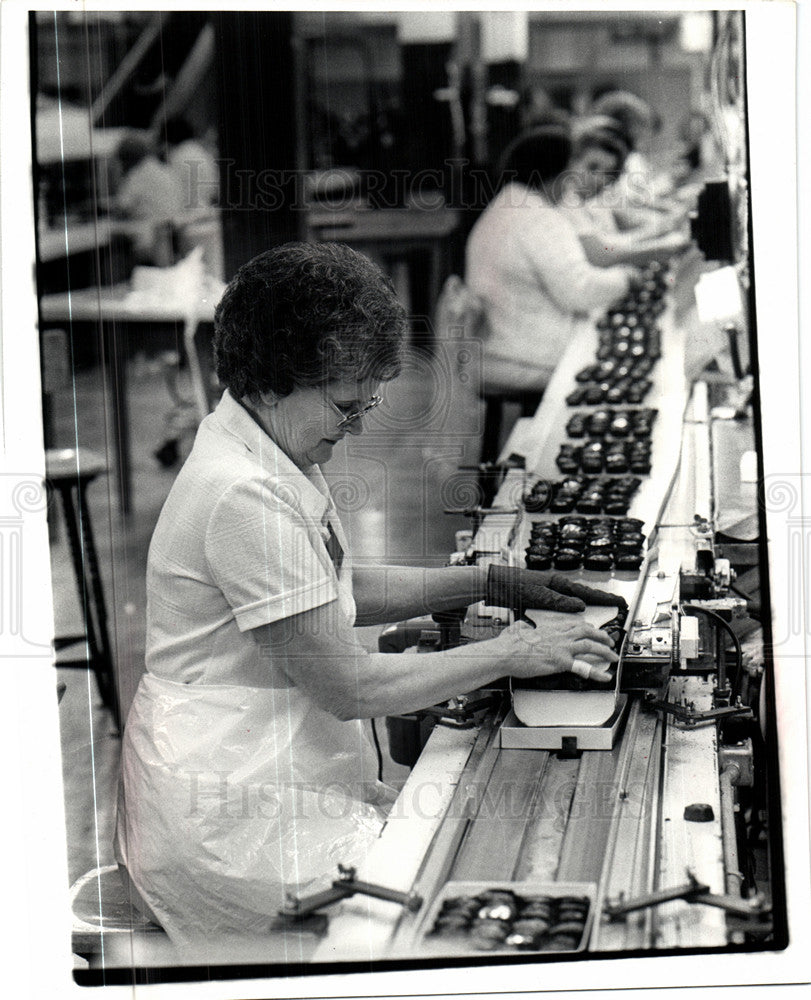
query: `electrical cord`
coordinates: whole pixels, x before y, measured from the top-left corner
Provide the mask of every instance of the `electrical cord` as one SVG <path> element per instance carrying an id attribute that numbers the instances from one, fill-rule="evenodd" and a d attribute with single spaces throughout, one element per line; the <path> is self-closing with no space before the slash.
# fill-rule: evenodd
<path id="1" fill-rule="evenodd" d="M 690 604 L 682 605 L 683 610 L 691 610 L 703 614 L 715 623 L 717 627 L 720 626 L 731 638 L 735 647 L 736 657 L 736 668 L 734 681 L 732 685 L 732 690 L 733 694 L 738 693 L 740 688 L 741 675 L 743 670 L 743 655 L 740 641 L 728 622 L 725 621 L 722 616 L 711 610 L 698 605 Z"/>
<path id="2" fill-rule="evenodd" d="M 370 718 L 372 734 L 378 762 L 377 780 L 382 783 L 383 781 L 383 761 L 381 748 L 377 732 L 376 721 L 373 717 L 371 720 Z"/>

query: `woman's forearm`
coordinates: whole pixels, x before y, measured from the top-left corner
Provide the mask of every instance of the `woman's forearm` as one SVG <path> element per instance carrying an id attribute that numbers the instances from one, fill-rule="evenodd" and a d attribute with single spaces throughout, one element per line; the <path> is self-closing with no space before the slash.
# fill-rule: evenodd
<path id="1" fill-rule="evenodd" d="M 441 652 L 424 654 L 414 652 L 397 654 L 371 653 L 363 665 L 363 677 L 352 696 L 345 696 L 336 714 L 343 719 L 372 718 L 420 710 L 483 686 L 509 673 L 509 664 L 502 661 L 503 650 L 495 641 L 491 640 Z"/>
<path id="2" fill-rule="evenodd" d="M 357 610 L 356 625 L 384 624 L 431 613 L 466 607 L 484 598 L 486 589 L 486 569 L 468 566 L 435 568 L 392 566 L 374 566 L 353 568 L 353 589 Z"/>
<path id="3" fill-rule="evenodd" d="M 651 235 L 641 234 L 635 231 L 604 234 L 593 232 L 581 234 L 580 238 L 587 257 L 593 265 L 604 268 L 610 267 L 620 264 L 643 266 L 651 261 L 668 257 L 681 247 L 681 242 L 676 240 L 671 236 L 663 238 L 661 234 Z"/>

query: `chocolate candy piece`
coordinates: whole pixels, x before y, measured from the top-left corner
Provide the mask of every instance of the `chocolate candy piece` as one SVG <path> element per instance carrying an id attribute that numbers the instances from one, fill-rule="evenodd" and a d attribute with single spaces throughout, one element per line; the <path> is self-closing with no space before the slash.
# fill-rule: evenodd
<path id="1" fill-rule="evenodd" d="M 605 410 L 598 410 L 588 418 L 588 426 L 589 434 L 594 437 L 601 437 L 605 434 L 612 419 L 611 411 Z"/>
<path id="2" fill-rule="evenodd" d="M 604 503 L 604 510 L 608 513 L 614 515 L 622 515 L 626 514 L 629 508 L 629 501 L 626 499 L 619 499 L 611 497 L 606 499 Z"/>
<path id="3" fill-rule="evenodd" d="M 525 560 L 526 564 L 526 568 L 537 571 L 548 570 L 552 568 L 552 558 L 551 554 L 549 556 L 527 555 Z"/>
<path id="4" fill-rule="evenodd" d="M 513 932 L 505 940 L 506 945 L 520 949 L 529 950 L 536 948 L 536 939 L 530 935 Z"/>
<path id="5" fill-rule="evenodd" d="M 578 921 L 569 921 L 559 923 L 550 928 L 549 932 L 550 936 L 559 937 L 565 935 L 572 935 L 577 941 L 582 934 L 584 927 L 584 922 Z"/>
<path id="6" fill-rule="evenodd" d="M 611 570 L 613 561 L 611 555 L 607 554 L 592 553 L 587 551 L 584 557 L 584 567 L 586 570 L 600 572 L 607 572 Z"/>
<path id="7" fill-rule="evenodd" d="M 554 557 L 554 565 L 556 569 L 563 570 L 570 570 L 578 568 L 581 562 L 582 557 L 580 552 L 572 548 L 564 548 L 558 550 Z"/>
<path id="8" fill-rule="evenodd" d="M 557 532 L 553 525 L 548 528 L 532 528 L 530 538 L 531 545 L 552 545 L 557 537 Z"/>
<path id="9" fill-rule="evenodd" d="M 585 392 L 584 401 L 590 405 L 595 405 L 604 401 L 605 391 L 598 385 L 590 385 Z"/>
<path id="10" fill-rule="evenodd" d="M 623 554 L 619 555 L 615 558 L 615 565 L 616 569 L 625 571 L 636 570 L 640 568 L 642 561 L 642 555 Z"/>
<path id="11" fill-rule="evenodd" d="M 610 423 L 609 428 L 611 435 L 617 437 L 624 437 L 628 435 L 631 427 L 631 423 L 627 415 L 621 413 L 614 416 Z"/>
<path id="12" fill-rule="evenodd" d="M 460 896 L 458 897 L 450 897 L 444 901 L 442 911 L 444 915 L 446 910 L 465 910 L 471 913 L 475 912 L 479 908 L 479 903 L 476 898 L 467 896 Z"/>
<path id="13" fill-rule="evenodd" d="M 567 405 L 574 406 L 580 405 L 584 400 L 586 393 L 584 387 L 578 387 L 569 394 L 566 398 Z"/>
<path id="14" fill-rule="evenodd" d="M 523 497 L 523 502 L 525 509 L 529 512 L 539 513 L 547 508 L 552 496 L 552 487 L 548 482 L 540 481 L 534 485 L 531 491 Z"/>
<path id="15" fill-rule="evenodd" d="M 548 936 L 544 939 L 542 950 L 547 951 L 560 952 L 576 950 L 578 946 L 580 938 L 569 935 L 554 936 L 556 937 Z"/>
<path id="16" fill-rule="evenodd" d="M 559 524 L 561 528 L 568 525 L 575 525 L 586 528 L 588 524 L 588 519 L 578 515 L 569 515 L 560 519 Z"/>
<path id="17" fill-rule="evenodd" d="M 523 910 L 520 919 L 516 920 L 512 927 L 513 932 L 523 934 L 534 936 L 538 936 L 548 931 L 550 927 L 550 921 L 538 917 L 532 918 L 526 917 Z"/>
<path id="18" fill-rule="evenodd" d="M 576 502 L 576 497 L 571 494 L 565 493 L 559 493 L 552 501 L 549 508 L 551 512 L 558 513 L 566 513 L 574 509 Z"/>
<path id="19" fill-rule="evenodd" d="M 496 920 L 494 921 L 510 922 L 514 919 L 517 913 L 517 905 L 513 900 L 494 903 L 483 906 L 478 912 L 478 919 L 485 921 Z"/>
<path id="20" fill-rule="evenodd" d="M 612 452 L 605 455 L 605 463 L 606 471 L 613 473 L 623 473 L 628 471 L 628 461 L 624 453 L 620 452 Z"/>
<path id="21" fill-rule="evenodd" d="M 581 414 L 576 414 L 567 422 L 566 429 L 567 435 L 573 438 L 580 438 L 585 435 L 586 423 L 584 416 Z"/>
<path id="22" fill-rule="evenodd" d="M 471 928 L 471 933 L 482 938 L 488 938 L 499 942 L 503 942 L 509 932 L 509 927 L 508 923 L 502 920 L 484 919 L 478 919 L 473 921 Z"/>
<path id="23" fill-rule="evenodd" d="M 472 932 L 469 939 L 472 946 L 478 950 L 487 951 L 493 951 L 500 947 L 503 943 L 503 939 L 480 934 L 477 932 Z"/>
<path id="24" fill-rule="evenodd" d="M 590 902 L 588 898 L 579 896 L 561 896 L 558 901 L 558 907 L 559 911 L 568 910 L 573 910 L 583 913 L 587 913 L 590 907 Z"/>
<path id="25" fill-rule="evenodd" d="M 597 365 L 591 365 L 579 371 L 576 375 L 575 378 L 578 383 L 587 383 L 594 380 L 599 366 Z"/>
<path id="26" fill-rule="evenodd" d="M 463 914 L 452 914 L 440 916 L 436 921 L 433 929 L 434 933 L 461 933 L 467 930 L 470 925 L 470 920 Z"/>
<path id="27" fill-rule="evenodd" d="M 490 889 L 479 893 L 476 899 L 482 906 L 487 904 L 494 905 L 505 902 L 510 903 L 516 901 L 516 897 L 514 893 L 509 890 L 503 889 Z"/>
<path id="28" fill-rule="evenodd" d="M 576 516 L 568 516 L 561 518 L 557 527 L 557 531 L 560 537 L 569 536 L 573 534 L 585 533 L 588 529 L 585 518 Z"/>
<path id="29" fill-rule="evenodd" d="M 602 500 L 597 500 L 584 498 L 577 502 L 576 509 L 579 511 L 586 514 L 594 514 L 599 513 L 602 508 Z"/>

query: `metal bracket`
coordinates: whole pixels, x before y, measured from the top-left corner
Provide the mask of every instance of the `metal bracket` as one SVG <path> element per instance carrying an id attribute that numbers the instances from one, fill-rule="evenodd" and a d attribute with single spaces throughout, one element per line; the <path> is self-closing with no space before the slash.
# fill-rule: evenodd
<path id="1" fill-rule="evenodd" d="M 303 897 L 298 897 L 291 893 L 287 893 L 287 905 L 279 911 L 279 916 L 288 920 L 300 921 L 324 907 L 357 894 L 362 894 L 387 901 L 398 903 L 410 911 L 415 913 L 422 905 L 422 898 L 413 892 L 405 893 L 356 879 L 356 869 L 338 864 L 339 878 L 333 882 L 330 888 L 318 893 Z"/>
<path id="2" fill-rule="evenodd" d="M 700 711 L 696 710 L 693 703 L 682 704 L 660 699 L 647 695 L 643 702 L 643 706 L 647 709 L 671 715 L 688 726 L 692 726 L 725 718 L 736 718 L 749 719 L 753 718 L 752 709 L 741 704 L 739 700 L 734 706 L 726 706 Z"/>
<path id="3" fill-rule="evenodd" d="M 498 692 L 470 701 L 463 695 L 452 699 L 444 706 L 433 706 L 424 710 L 421 714 L 434 717 L 438 720 L 437 724 L 459 729 L 470 728 L 476 724 L 475 715 L 487 709 L 497 707 L 503 699 L 503 692 Z"/>
<path id="4" fill-rule="evenodd" d="M 687 875 L 689 881 L 681 885 L 643 895 L 634 899 L 626 900 L 621 896 L 615 900 L 605 900 L 603 911 L 610 921 L 620 920 L 629 913 L 679 900 L 689 903 L 712 906 L 723 910 L 730 915 L 743 919 L 761 922 L 770 918 L 771 908 L 760 894 L 749 901 L 732 896 L 712 894 L 708 886 L 698 881 L 693 873 L 688 870 Z"/>

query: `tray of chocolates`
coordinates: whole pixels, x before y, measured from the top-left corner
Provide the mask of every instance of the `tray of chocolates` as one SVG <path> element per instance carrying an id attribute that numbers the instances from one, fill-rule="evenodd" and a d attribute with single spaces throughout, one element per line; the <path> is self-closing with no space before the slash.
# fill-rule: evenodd
<path id="1" fill-rule="evenodd" d="M 555 460 L 560 472 L 569 475 L 581 472 L 588 474 L 598 474 L 602 473 L 646 475 L 650 473 L 651 465 L 651 448 L 650 441 L 646 439 L 635 439 L 631 441 L 589 440 L 581 446 L 563 443 Z"/>
<path id="2" fill-rule="evenodd" d="M 652 427 L 658 413 L 657 409 L 646 409 L 616 410 L 608 408 L 592 411 L 575 412 L 569 419 L 566 426 L 566 432 L 569 437 L 577 439 L 581 438 L 623 440 L 631 438 L 645 440 L 651 437 Z"/>
<path id="3" fill-rule="evenodd" d="M 576 473 L 556 481 L 538 480 L 523 497 L 524 508 L 530 513 L 568 514 L 574 512 L 586 514 L 608 514 L 622 516 L 627 514 L 632 499 L 642 481 L 636 476 L 589 476 Z"/>
<path id="4" fill-rule="evenodd" d="M 447 882 L 427 912 L 420 948 L 439 953 L 487 952 L 493 954 L 550 953 L 585 951 L 593 922 L 596 888 L 593 883 Z"/>
<path id="5" fill-rule="evenodd" d="M 583 569 L 596 572 L 637 572 L 642 564 L 646 538 L 642 531 L 645 522 L 635 518 L 591 517 L 568 515 L 555 520 L 536 521 L 532 523 L 528 545 L 525 551 L 526 566 L 530 569 L 567 571 Z"/>
<path id="6" fill-rule="evenodd" d="M 649 376 L 655 363 L 661 355 L 661 329 L 657 320 L 666 307 L 664 297 L 667 286 L 667 273 L 662 265 L 654 262 L 645 268 L 626 296 L 605 313 L 596 324 L 598 339 L 595 362 L 576 373 L 576 386 L 566 399 L 568 406 L 593 405 L 640 405 L 653 385 Z"/>

